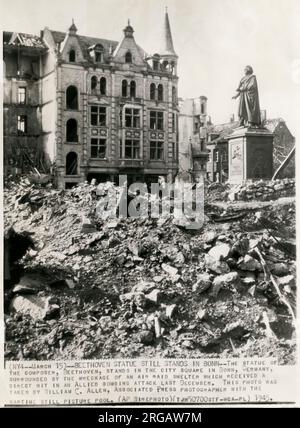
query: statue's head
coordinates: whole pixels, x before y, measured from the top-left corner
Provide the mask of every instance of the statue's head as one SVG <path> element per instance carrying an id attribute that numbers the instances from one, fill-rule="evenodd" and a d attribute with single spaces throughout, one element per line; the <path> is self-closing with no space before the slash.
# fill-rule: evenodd
<path id="1" fill-rule="evenodd" d="M 244 70 L 246 75 L 250 75 L 253 74 L 253 68 L 249 65 L 247 65 Z"/>

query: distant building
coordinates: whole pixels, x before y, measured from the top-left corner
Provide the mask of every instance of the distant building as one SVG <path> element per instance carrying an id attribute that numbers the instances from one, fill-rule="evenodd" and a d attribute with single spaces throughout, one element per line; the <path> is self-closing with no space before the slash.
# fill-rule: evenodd
<path id="1" fill-rule="evenodd" d="M 136 42 L 133 35 L 134 30 L 128 21 L 121 42 L 78 35 L 76 26 L 73 22 L 67 33 L 50 30 L 46 26 L 40 37 L 19 33 L 4 32 L 3 46 L 5 67 L 4 92 L 4 109 L 5 115 L 4 132 L 5 160 L 8 172 L 11 165 L 26 172 L 26 158 L 30 168 L 35 167 L 41 172 L 50 168 L 55 172 L 59 187 L 69 187 L 87 179 L 95 178 L 99 181 L 116 180 L 118 174 L 126 174 L 129 180 L 157 181 L 160 175 L 172 181 L 178 170 L 178 86 L 177 65 L 178 57 L 174 49 L 167 12 L 164 19 L 164 37 L 155 55 L 148 55 Z M 20 152 L 24 155 L 20 163 Z"/>
<path id="2" fill-rule="evenodd" d="M 188 172 L 195 178 L 200 175 L 206 176 L 206 165 L 208 157 L 207 144 L 207 127 L 210 122 L 207 113 L 207 99 L 204 95 L 198 98 L 184 99 L 179 99 L 179 107 L 180 111 L 179 116 L 179 175 Z"/>
<path id="3" fill-rule="evenodd" d="M 207 145 L 209 152 L 209 157 L 207 167 L 207 178 L 211 181 L 226 182 L 228 178 L 228 138 L 238 126 L 238 121 L 235 120 L 232 114 L 230 121 L 224 124 L 212 125 L 208 127 L 208 141 Z M 284 120 L 280 118 L 272 119 L 266 119 L 266 112 L 262 111 L 263 126 L 273 133 L 274 137 L 273 144 L 273 169 L 274 173 L 284 159 L 291 151 L 295 144 L 295 139 L 288 128 Z M 295 174 L 295 163 L 293 159 L 284 170 L 284 177 L 293 177 Z"/>

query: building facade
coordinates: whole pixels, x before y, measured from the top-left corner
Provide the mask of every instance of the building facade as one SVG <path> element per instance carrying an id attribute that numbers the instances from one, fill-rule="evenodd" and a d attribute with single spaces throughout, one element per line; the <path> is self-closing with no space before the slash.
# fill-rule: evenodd
<path id="1" fill-rule="evenodd" d="M 208 157 L 207 144 L 207 128 L 210 122 L 209 116 L 207 114 L 207 99 L 204 95 L 198 98 L 184 99 L 179 100 L 179 107 L 180 111 L 179 118 L 179 174 L 190 173 L 192 178 L 196 178 L 202 175 L 206 176 L 206 166 Z"/>
<path id="2" fill-rule="evenodd" d="M 166 12 L 164 20 L 164 37 L 156 54 L 149 55 L 136 43 L 133 29 L 129 22 L 125 29 L 121 42 L 78 35 L 74 22 L 66 33 L 51 30 L 46 27 L 38 39 L 42 46 L 39 58 L 39 69 L 38 84 L 40 97 L 38 106 L 40 131 L 39 140 L 45 157 L 44 164 L 50 166 L 55 173 L 59 187 L 70 187 L 79 182 L 94 178 L 98 181 L 117 180 L 117 175 L 126 174 L 129 181 L 143 180 L 148 181 L 157 181 L 160 175 L 171 181 L 178 171 L 178 95 L 177 56 L 174 49 L 168 16 Z M 13 40 L 9 40 L 4 45 L 5 56 L 9 56 L 9 50 Z M 5 84 L 8 88 L 9 77 L 6 76 Z"/>
<path id="3" fill-rule="evenodd" d="M 41 78 L 43 74 L 42 59 L 47 51 L 47 47 L 40 37 L 19 33 L 5 32 L 3 35 L 3 75 L 4 79 L 3 96 L 3 106 L 4 174 L 17 173 L 21 173 L 22 171 L 34 168 L 44 171 L 46 167 L 43 149 L 43 133 L 41 119 L 42 95 Z"/>

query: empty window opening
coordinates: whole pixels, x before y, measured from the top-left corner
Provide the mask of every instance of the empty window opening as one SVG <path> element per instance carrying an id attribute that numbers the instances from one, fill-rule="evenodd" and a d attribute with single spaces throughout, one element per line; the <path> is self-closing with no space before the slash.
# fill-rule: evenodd
<path id="1" fill-rule="evenodd" d="M 76 54 L 75 50 L 70 50 L 69 55 L 69 62 L 75 62 L 76 60 Z"/>
<path id="2" fill-rule="evenodd" d="M 26 87 L 19 87 L 18 90 L 18 103 L 21 104 L 25 104 L 26 102 Z"/>
<path id="3" fill-rule="evenodd" d="M 78 157 L 76 153 L 74 152 L 69 152 L 66 157 L 66 175 L 77 175 L 78 167 Z"/>
<path id="4" fill-rule="evenodd" d="M 106 139 L 102 139 L 92 138 L 91 141 L 91 158 L 97 158 L 104 159 L 106 156 Z"/>
<path id="5" fill-rule="evenodd" d="M 132 63 L 132 55 L 130 51 L 128 51 L 125 55 L 125 63 Z"/>
<path id="6" fill-rule="evenodd" d="M 105 77 L 101 77 L 100 82 L 100 94 L 102 95 L 106 95 L 106 79 Z"/>
<path id="7" fill-rule="evenodd" d="M 97 86 L 97 78 L 96 76 L 92 76 L 91 81 L 91 90 L 94 94 L 96 92 Z"/>
<path id="8" fill-rule="evenodd" d="M 122 97 L 127 97 L 127 82 L 128 81 L 124 80 L 122 82 Z"/>
<path id="9" fill-rule="evenodd" d="M 18 115 L 17 120 L 17 126 L 18 134 L 26 134 L 27 132 L 27 116 L 25 115 Z"/>
<path id="10" fill-rule="evenodd" d="M 66 95 L 66 103 L 67 109 L 71 109 L 74 110 L 78 109 L 78 92 L 76 87 L 74 86 L 70 86 L 67 88 Z"/>
<path id="11" fill-rule="evenodd" d="M 72 118 L 73 119 L 69 119 L 66 124 L 66 141 L 69 142 L 78 142 L 78 137 L 77 122 L 76 120 Z"/>
<path id="12" fill-rule="evenodd" d="M 136 83 L 135 81 L 131 81 L 130 84 L 130 97 L 136 97 Z"/>
<path id="13" fill-rule="evenodd" d="M 155 100 L 155 95 L 156 87 L 154 83 L 151 83 L 150 86 L 150 98 L 151 100 Z"/>

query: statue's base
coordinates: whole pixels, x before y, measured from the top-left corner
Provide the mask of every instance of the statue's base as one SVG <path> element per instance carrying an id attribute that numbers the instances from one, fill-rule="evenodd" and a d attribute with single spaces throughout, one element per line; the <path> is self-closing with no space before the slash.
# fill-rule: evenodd
<path id="1" fill-rule="evenodd" d="M 251 128 L 239 127 L 231 134 L 228 143 L 229 173 L 229 182 L 235 184 L 241 183 L 247 180 L 269 179 L 272 178 L 273 168 L 273 134 L 265 128 Z"/>

